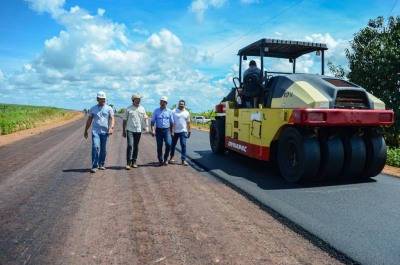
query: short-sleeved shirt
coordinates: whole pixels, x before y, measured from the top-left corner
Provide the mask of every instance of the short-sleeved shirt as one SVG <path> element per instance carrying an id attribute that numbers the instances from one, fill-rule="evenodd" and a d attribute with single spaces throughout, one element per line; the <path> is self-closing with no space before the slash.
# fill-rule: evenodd
<path id="1" fill-rule="evenodd" d="M 103 107 L 99 105 L 92 106 L 89 112 L 89 115 L 93 117 L 92 131 L 97 133 L 102 134 L 108 133 L 109 129 L 109 120 L 111 116 L 114 116 L 114 112 L 111 106 L 105 105 Z"/>
<path id="2" fill-rule="evenodd" d="M 177 108 L 173 110 L 172 111 L 172 115 L 174 122 L 174 132 L 177 133 L 187 132 L 187 122 L 190 122 L 190 116 L 189 112 L 185 109 L 181 110 Z"/>
<path id="3" fill-rule="evenodd" d="M 131 105 L 126 108 L 123 118 L 123 120 L 127 122 L 126 125 L 126 129 L 127 131 L 136 132 L 142 132 L 142 128 L 144 128 L 148 125 L 144 123 L 147 117 L 144 107 L 140 106 L 136 107 L 133 105 Z"/>
<path id="4" fill-rule="evenodd" d="M 174 122 L 172 118 L 172 112 L 170 109 L 166 108 L 163 110 L 160 108 L 158 108 L 154 110 L 152 114 L 151 123 L 155 123 L 157 129 L 158 128 L 169 128 L 171 124 L 175 123 Z"/>

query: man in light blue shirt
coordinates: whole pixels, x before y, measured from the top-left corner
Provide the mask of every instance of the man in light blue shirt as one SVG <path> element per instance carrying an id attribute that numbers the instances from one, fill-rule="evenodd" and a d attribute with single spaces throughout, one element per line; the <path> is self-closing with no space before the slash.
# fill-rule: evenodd
<path id="1" fill-rule="evenodd" d="M 168 159 L 171 147 L 172 138 L 171 138 L 174 134 L 174 122 L 172 116 L 172 112 L 167 106 L 168 99 L 166 96 L 162 96 L 160 100 L 160 108 L 155 109 L 152 114 L 151 123 L 151 132 L 153 137 L 156 136 L 157 148 L 157 153 L 159 165 L 168 165 Z M 164 140 L 166 147 L 164 155 L 162 153 L 163 144 Z M 153 127 L 156 126 L 156 128 Z"/>
<path id="2" fill-rule="evenodd" d="M 85 128 L 84 137 L 88 139 L 88 129 L 92 124 L 92 167 L 91 172 L 95 173 L 97 169 L 106 170 L 104 165 L 106 156 L 106 152 L 108 136 L 113 133 L 114 123 L 114 113 L 113 109 L 109 106 L 105 104 L 106 98 L 106 93 L 100 90 L 97 94 L 97 98 L 98 104 L 92 107 L 89 111 L 89 116 Z"/>

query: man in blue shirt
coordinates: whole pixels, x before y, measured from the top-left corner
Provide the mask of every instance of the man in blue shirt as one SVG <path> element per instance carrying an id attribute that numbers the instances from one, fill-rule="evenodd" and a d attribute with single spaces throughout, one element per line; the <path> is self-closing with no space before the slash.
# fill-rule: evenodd
<path id="1" fill-rule="evenodd" d="M 96 169 L 106 170 L 104 165 L 106 156 L 106 152 L 108 136 L 113 133 L 114 123 L 114 113 L 113 109 L 109 106 L 105 104 L 106 98 L 106 93 L 100 90 L 97 94 L 97 100 L 98 104 L 92 107 L 89 111 L 89 116 L 85 128 L 84 137 L 88 139 L 88 130 L 93 121 L 92 132 L 92 167 L 91 172 L 94 173 L 98 170 Z"/>
<path id="2" fill-rule="evenodd" d="M 157 153 L 159 165 L 168 165 L 168 159 L 171 147 L 172 137 L 174 134 L 174 122 L 172 116 L 172 112 L 167 106 L 168 99 L 166 96 L 162 96 L 160 100 L 160 108 L 155 109 L 152 114 L 151 121 L 151 132 L 153 137 L 156 136 L 157 148 Z M 162 153 L 163 144 L 164 140 L 166 147 L 164 155 Z M 157 127 L 154 129 L 154 125 Z"/>

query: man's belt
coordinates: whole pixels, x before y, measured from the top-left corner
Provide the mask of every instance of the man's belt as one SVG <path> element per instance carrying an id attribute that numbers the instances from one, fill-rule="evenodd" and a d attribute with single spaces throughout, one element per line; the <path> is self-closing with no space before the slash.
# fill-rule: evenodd
<path id="1" fill-rule="evenodd" d="M 167 128 L 156 128 L 156 130 L 163 131 L 169 130 L 171 128 L 169 127 Z"/>

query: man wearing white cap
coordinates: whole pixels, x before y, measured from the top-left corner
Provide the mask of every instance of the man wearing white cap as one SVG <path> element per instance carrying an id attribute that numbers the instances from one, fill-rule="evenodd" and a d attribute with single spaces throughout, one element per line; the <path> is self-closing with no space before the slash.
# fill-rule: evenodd
<path id="1" fill-rule="evenodd" d="M 136 161 L 138 156 L 139 144 L 141 136 L 142 131 L 148 132 L 148 127 L 147 125 L 148 117 L 144 108 L 140 103 L 142 96 L 138 94 L 132 94 L 132 105 L 128 106 L 125 111 L 123 118 L 123 130 L 122 134 L 124 138 L 127 138 L 127 156 L 126 154 L 127 164 L 126 169 L 130 171 L 131 167 L 137 168 L 137 164 Z"/>
<path id="2" fill-rule="evenodd" d="M 160 107 L 154 110 L 152 114 L 151 123 L 151 132 L 153 137 L 156 136 L 157 148 L 157 153 L 159 165 L 168 165 L 168 159 L 171 147 L 172 137 L 174 133 L 174 122 L 172 116 L 172 112 L 167 106 L 168 99 L 165 95 L 160 98 Z M 164 155 L 162 154 L 163 142 L 165 142 L 166 147 Z M 153 127 L 156 126 L 156 129 Z"/>
<path id="3" fill-rule="evenodd" d="M 85 127 L 84 136 L 86 138 L 88 138 L 88 130 L 93 121 L 92 132 L 92 167 L 91 172 L 94 173 L 96 172 L 98 168 L 102 170 L 106 169 L 104 165 L 106 156 L 106 152 L 108 136 L 113 133 L 114 123 L 114 113 L 113 109 L 109 106 L 105 104 L 106 98 L 106 93 L 100 90 L 97 94 L 97 100 L 98 104 L 92 107 L 89 111 L 89 116 Z"/>

